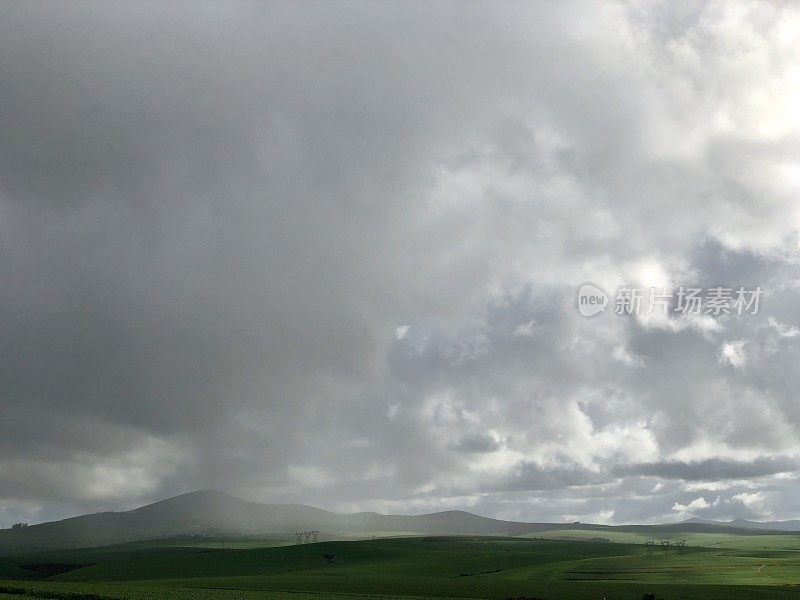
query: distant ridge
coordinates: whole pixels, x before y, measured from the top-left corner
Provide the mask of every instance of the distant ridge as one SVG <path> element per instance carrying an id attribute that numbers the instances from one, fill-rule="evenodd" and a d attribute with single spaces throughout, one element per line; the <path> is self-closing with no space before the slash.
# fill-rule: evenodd
<path id="1" fill-rule="evenodd" d="M 726 527 L 731 527 L 741 529 L 753 529 L 767 531 L 794 532 L 800 531 L 800 520 L 768 521 L 763 522 L 748 520 L 740 518 L 734 519 L 730 521 L 719 521 L 704 519 L 698 517 L 694 517 L 681 522 L 683 524 L 702 524 L 711 526 Z"/>
<path id="2" fill-rule="evenodd" d="M 0 530 L 0 552 L 4 553 L 50 549 L 101 546 L 129 541 L 174 536 L 199 535 L 278 535 L 292 538 L 296 530 L 317 529 L 326 537 L 385 535 L 520 535 L 554 530 L 577 529 L 604 531 L 629 531 L 661 533 L 691 531 L 766 533 L 781 529 L 792 531 L 800 531 L 800 522 L 758 523 L 747 521 L 720 523 L 694 519 L 678 524 L 650 526 L 639 525 L 615 526 L 574 523 L 530 523 L 506 521 L 485 517 L 462 511 L 447 511 L 414 516 L 367 513 L 340 514 L 300 504 L 262 504 L 245 501 L 220 491 L 202 490 L 181 495 L 124 512 L 103 512 L 35 525 L 16 530 Z"/>

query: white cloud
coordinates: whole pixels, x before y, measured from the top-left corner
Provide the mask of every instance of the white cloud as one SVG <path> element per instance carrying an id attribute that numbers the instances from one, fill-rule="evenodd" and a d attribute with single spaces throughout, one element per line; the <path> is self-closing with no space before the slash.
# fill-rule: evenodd
<path id="1" fill-rule="evenodd" d="M 768 326 L 772 328 L 781 338 L 794 338 L 800 336 L 800 328 L 782 323 L 778 322 L 774 317 L 768 317 L 767 322 Z"/>
<path id="2" fill-rule="evenodd" d="M 735 368 L 739 369 L 745 366 L 747 356 L 745 350 L 746 343 L 745 340 L 738 340 L 734 341 L 725 341 L 720 347 L 718 353 L 718 359 L 721 364 L 729 364 Z"/>
<path id="3" fill-rule="evenodd" d="M 684 505 L 676 502 L 671 509 L 675 512 L 682 513 L 688 513 L 692 514 L 696 512 L 705 510 L 719 505 L 721 501 L 718 496 L 714 501 L 709 502 L 703 497 L 699 497 Z"/>
<path id="4" fill-rule="evenodd" d="M 762 518 L 770 518 L 771 514 L 767 507 L 768 499 L 767 493 L 760 491 L 755 492 L 742 492 L 732 496 L 732 501 L 740 503 L 744 505 L 748 509 Z"/>

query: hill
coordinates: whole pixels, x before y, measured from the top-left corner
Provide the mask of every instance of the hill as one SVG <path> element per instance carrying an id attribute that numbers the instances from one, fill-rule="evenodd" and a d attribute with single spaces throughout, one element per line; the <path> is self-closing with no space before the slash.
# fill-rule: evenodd
<path id="1" fill-rule="evenodd" d="M 206 490 L 181 495 L 125 512 L 103 512 L 34 525 L 18 530 L 0 530 L 0 553 L 52 549 L 86 547 L 162 537 L 196 535 L 276 535 L 293 537 L 295 531 L 316 529 L 326 536 L 350 536 L 418 534 L 455 534 L 506 535 L 536 531 L 536 524 L 516 523 L 488 518 L 461 511 L 449 511 L 413 516 L 366 513 L 340 514 L 300 504 L 262 504 L 245 501 L 222 492 Z"/>
<path id="2" fill-rule="evenodd" d="M 777 531 L 789 531 L 796 532 L 800 531 L 800 520 L 768 521 L 755 521 L 739 518 L 729 521 L 716 521 L 694 517 L 682 522 L 682 524 L 698 524 L 745 529 L 765 530 L 774 532 Z"/>
<path id="3" fill-rule="evenodd" d="M 91 514 L 31 526 L 16 530 L 0 530 L 0 554 L 51 549 L 75 548 L 108 545 L 129 541 L 191 535 L 203 536 L 252 535 L 281 537 L 293 539 L 295 530 L 319 530 L 323 539 L 380 535 L 464 535 L 515 536 L 555 530 L 576 529 L 598 531 L 620 531 L 659 535 L 665 532 L 745 532 L 757 534 L 762 530 L 751 527 L 734 527 L 729 524 L 690 523 L 656 526 L 629 526 L 615 527 L 602 525 L 550 523 L 528 523 L 499 520 L 461 511 L 447 511 L 413 516 L 370 513 L 339 514 L 301 504 L 262 504 L 245 501 L 222 492 L 206 490 L 185 494 L 128 511 Z"/>

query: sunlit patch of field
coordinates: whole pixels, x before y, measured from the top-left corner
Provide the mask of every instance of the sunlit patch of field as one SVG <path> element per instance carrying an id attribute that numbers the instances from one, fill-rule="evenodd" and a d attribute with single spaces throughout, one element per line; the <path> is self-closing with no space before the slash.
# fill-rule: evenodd
<path id="1" fill-rule="evenodd" d="M 626 544 L 644 544 L 649 541 L 669 540 L 673 543 L 677 541 L 685 540 L 688 546 L 695 547 L 761 551 L 793 551 L 800 552 L 800 534 L 762 534 L 692 533 L 668 531 L 661 532 L 655 531 L 647 533 L 605 530 L 564 529 L 533 533 L 523 536 L 532 539 L 538 539 L 576 541 L 599 541 L 604 539 L 610 542 Z"/>

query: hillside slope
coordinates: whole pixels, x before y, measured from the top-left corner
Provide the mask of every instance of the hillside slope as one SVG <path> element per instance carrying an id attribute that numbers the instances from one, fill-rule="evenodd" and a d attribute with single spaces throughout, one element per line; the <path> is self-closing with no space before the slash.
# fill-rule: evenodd
<path id="1" fill-rule="evenodd" d="M 206 490 L 181 495 L 125 512 L 106 512 L 75 517 L 31 526 L 17 530 L 0 530 L 0 553 L 109 545 L 127 541 L 173 536 L 198 535 L 276 535 L 293 538 L 294 531 L 319 530 L 324 538 L 351 536 L 419 534 L 436 535 L 517 535 L 574 528 L 602 531 L 615 530 L 619 531 L 654 532 L 677 531 L 744 532 L 754 535 L 774 530 L 696 522 L 654 526 L 613 526 L 581 524 L 511 522 L 485 517 L 462 511 L 448 511 L 414 516 L 371 513 L 340 514 L 300 504 L 262 504 L 245 501 L 221 492 Z"/>
<path id="2" fill-rule="evenodd" d="M 374 513 L 339 514 L 299 504 L 260 504 L 245 501 L 221 492 L 207 490 L 189 493 L 125 512 L 106 512 L 75 517 L 31 526 L 18 530 L 0 530 L 0 553 L 57 548 L 73 548 L 113 544 L 126 541 L 178 535 L 233 535 L 276 534 L 292 536 L 295 531 L 316 529 L 328 536 L 380 534 L 463 534 L 502 535 L 523 533 L 536 530 L 537 525 L 502 521 L 459 511 L 449 511 L 417 516 L 385 515 Z"/>

